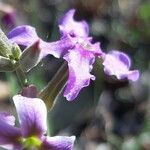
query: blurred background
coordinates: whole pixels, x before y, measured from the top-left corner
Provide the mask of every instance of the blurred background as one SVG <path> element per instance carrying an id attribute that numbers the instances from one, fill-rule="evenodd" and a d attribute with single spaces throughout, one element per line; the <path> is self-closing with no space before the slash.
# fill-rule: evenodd
<path id="1" fill-rule="evenodd" d="M 110 77 L 104 75 L 102 67 L 98 61 L 96 61 L 92 74 L 96 75 L 96 80 L 91 82 L 90 86 L 82 90 L 74 102 L 68 102 L 63 96 L 63 90 L 58 97 L 56 103 L 53 108 L 49 113 L 49 130 L 52 136 L 57 135 L 76 135 L 77 139 L 75 145 L 74 150 L 150 150 L 150 59 L 150 49 L 150 29 L 150 1 L 146 0 L 0 0 L 0 25 L 6 34 L 13 28 L 19 25 L 27 24 L 35 27 L 39 36 L 46 41 L 55 41 L 59 39 L 58 20 L 68 10 L 72 8 L 76 8 L 75 20 L 85 20 L 88 22 L 90 30 L 90 36 L 92 36 L 95 42 L 100 41 L 102 50 L 106 52 L 110 50 L 120 50 L 129 54 L 132 60 L 132 69 L 139 69 L 141 74 L 140 78 L 137 82 L 131 83 L 127 81 L 119 81 L 114 78 Z M 54 58 L 53 56 L 47 56 L 39 65 L 29 72 L 28 77 L 29 81 L 37 86 L 39 91 L 50 81 L 62 64 L 63 60 Z M 18 93 L 21 89 L 15 74 L 13 73 L 0 73 L 0 111 L 8 111 L 11 113 L 15 114 L 15 109 L 12 103 L 12 96 Z"/>

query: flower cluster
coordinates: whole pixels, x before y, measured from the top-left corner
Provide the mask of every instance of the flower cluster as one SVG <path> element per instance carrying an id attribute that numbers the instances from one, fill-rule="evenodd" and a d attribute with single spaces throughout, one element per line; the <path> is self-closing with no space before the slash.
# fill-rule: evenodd
<path id="1" fill-rule="evenodd" d="M 27 72 L 37 65 L 44 57 L 50 54 L 57 58 L 63 58 L 68 64 L 68 70 L 69 74 L 67 83 L 65 88 L 64 95 L 66 99 L 70 101 L 75 99 L 78 95 L 81 89 L 88 86 L 90 84 L 90 80 L 95 80 L 95 76 L 91 72 L 96 58 L 101 59 L 104 71 L 107 75 L 111 75 L 116 76 L 117 80 L 126 79 L 133 81 L 136 81 L 139 77 L 139 71 L 137 70 L 130 71 L 131 64 L 131 60 L 125 53 L 113 50 L 108 53 L 102 52 L 99 42 L 93 44 L 93 39 L 89 35 L 89 29 L 88 24 L 84 21 L 75 21 L 74 16 L 75 12 L 74 8 L 65 14 L 59 21 L 59 28 L 61 37 L 58 41 L 52 42 L 46 42 L 39 38 L 36 32 L 35 28 L 27 25 L 20 26 L 16 28 L 9 32 L 8 36 L 9 40 L 3 34 L 0 29 L 0 71 L 16 71 L 21 78 L 23 78 L 23 83 L 26 87 L 26 81 L 24 77 L 24 72 Z M 7 113 L 0 113 L 0 145 L 6 149 L 25 150 L 68 150 L 72 150 L 75 137 L 73 136 L 69 137 L 63 136 L 48 137 L 46 133 L 47 129 L 47 112 L 45 104 L 43 101 L 44 99 L 37 98 L 37 93 L 35 87 L 33 87 L 23 89 L 22 93 L 13 97 L 13 99 L 19 118 L 20 128 L 14 126 L 15 124 L 15 117 L 10 115 Z M 18 45 L 21 45 L 25 47 L 25 50 L 21 51 Z"/>
<path id="2" fill-rule="evenodd" d="M 91 80 L 95 79 L 94 75 L 90 73 L 93 67 L 93 63 L 95 62 L 95 58 L 96 56 L 103 59 L 104 72 L 109 75 L 115 75 L 119 79 L 124 79 L 126 78 L 133 81 L 137 80 L 139 76 L 138 70 L 130 71 L 129 70 L 131 64 L 130 59 L 127 55 L 122 52 L 117 51 L 113 51 L 107 54 L 102 51 L 100 47 L 100 43 L 92 43 L 92 39 L 89 35 L 89 29 L 88 24 L 84 21 L 80 21 L 78 22 L 74 20 L 74 16 L 75 10 L 73 9 L 66 13 L 64 17 L 60 19 L 59 23 L 59 27 L 61 36 L 60 40 L 53 42 L 45 42 L 39 38 L 34 28 L 30 26 L 24 25 L 26 26 L 21 26 L 14 29 L 8 34 L 8 36 L 11 42 L 28 47 L 35 43 L 36 41 L 40 40 L 40 48 L 41 50 L 40 59 L 49 54 L 51 54 L 57 58 L 61 57 L 65 59 L 68 63 L 69 75 L 67 83 L 64 94 L 64 95 L 68 101 L 75 99 L 82 88 L 88 86 Z"/>

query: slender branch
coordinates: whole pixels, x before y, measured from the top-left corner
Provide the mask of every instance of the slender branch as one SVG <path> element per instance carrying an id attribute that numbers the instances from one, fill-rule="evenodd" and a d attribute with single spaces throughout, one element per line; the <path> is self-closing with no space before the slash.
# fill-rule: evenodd
<path id="1" fill-rule="evenodd" d="M 57 96 L 60 92 L 64 86 L 67 80 L 67 74 L 68 76 L 67 69 L 67 63 L 64 63 L 60 68 L 52 79 L 44 89 L 39 93 L 38 97 L 42 99 L 45 103 L 47 107 L 48 108 L 52 108 L 52 107 L 54 104 L 54 102 Z"/>

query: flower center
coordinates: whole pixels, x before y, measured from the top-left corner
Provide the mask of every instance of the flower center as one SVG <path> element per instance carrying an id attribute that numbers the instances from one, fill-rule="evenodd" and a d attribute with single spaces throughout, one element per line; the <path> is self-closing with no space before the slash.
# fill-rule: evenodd
<path id="1" fill-rule="evenodd" d="M 33 148 L 37 149 L 41 146 L 42 142 L 38 137 L 33 136 L 23 139 L 22 144 L 23 142 L 23 146 L 25 149 L 32 150 Z"/>

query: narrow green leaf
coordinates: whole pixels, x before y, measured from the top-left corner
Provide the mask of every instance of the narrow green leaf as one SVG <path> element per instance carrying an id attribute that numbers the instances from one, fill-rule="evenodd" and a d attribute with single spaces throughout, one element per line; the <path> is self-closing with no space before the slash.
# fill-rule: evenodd
<path id="1" fill-rule="evenodd" d="M 59 94 L 64 86 L 67 80 L 68 71 L 67 70 L 67 65 L 65 62 L 57 72 L 55 75 L 45 88 L 39 93 L 38 97 L 42 99 L 45 103 L 48 109 L 52 108 L 54 104 L 56 98 Z"/>

